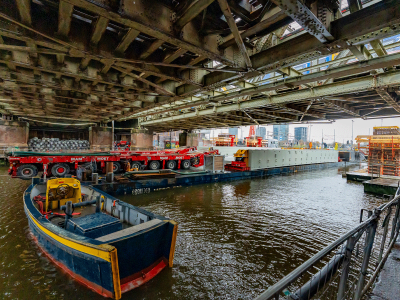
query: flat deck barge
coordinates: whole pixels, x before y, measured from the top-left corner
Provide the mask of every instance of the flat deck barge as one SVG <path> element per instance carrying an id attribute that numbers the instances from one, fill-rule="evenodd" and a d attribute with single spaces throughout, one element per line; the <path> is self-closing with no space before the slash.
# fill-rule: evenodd
<path id="1" fill-rule="evenodd" d="M 386 177 L 382 177 L 369 180 L 363 182 L 364 188 L 364 192 L 365 192 L 382 195 L 384 194 L 389 195 L 395 195 L 396 192 L 400 184 L 400 177 L 390 176 L 384 176 Z"/>
<path id="2" fill-rule="evenodd" d="M 364 192 L 376 194 L 381 195 L 395 195 L 396 192 L 400 184 L 400 177 L 398 176 L 383 175 L 377 174 L 372 174 L 367 172 L 367 169 L 363 169 L 345 173 L 347 180 L 352 181 L 362 182 L 364 186 Z"/>
<path id="3" fill-rule="evenodd" d="M 136 195 L 148 193 L 159 190 L 208 183 L 238 180 L 278 175 L 287 175 L 299 172 L 317 170 L 334 167 L 338 167 L 345 164 L 342 162 L 335 162 L 333 163 L 326 163 L 303 165 L 255 170 L 240 172 L 209 173 L 203 172 L 199 174 L 195 171 L 188 171 L 184 173 L 178 174 L 173 178 L 148 179 L 140 180 L 126 180 L 122 182 L 115 182 L 111 183 L 103 182 L 93 186 L 112 195 L 124 195 L 129 194 Z"/>

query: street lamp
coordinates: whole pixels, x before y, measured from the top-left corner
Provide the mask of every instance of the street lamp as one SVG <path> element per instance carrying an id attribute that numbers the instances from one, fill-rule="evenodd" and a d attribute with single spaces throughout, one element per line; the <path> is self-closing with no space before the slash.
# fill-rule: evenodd
<path id="1" fill-rule="evenodd" d="M 353 126 L 354 120 L 352 120 L 352 139 L 351 144 L 353 147 Z"/>

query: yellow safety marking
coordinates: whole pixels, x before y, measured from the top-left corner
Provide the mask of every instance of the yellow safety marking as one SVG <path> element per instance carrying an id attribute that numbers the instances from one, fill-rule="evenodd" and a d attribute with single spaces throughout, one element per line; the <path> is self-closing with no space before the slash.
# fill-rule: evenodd
<path id="1" fill-rule="evenodd" d="M 104 201 L 101 201 L 101 211 L 105 210 L 104 209 L 104 205 L 106 200 L 104 195 L 103 195 L 99 198 L 102 200 L 103 198 Z"/>
<path id="2" fill-rule="evenodd" d="M 177 237 L 178 223 L 174 222 L 176 221 L 170 220 L 172 221 L 168 221 L 173 225 L 174 225 L 173 233 L 172 238 L 170 251 L 169 258 L 169 267 L 173 267 L 174 254 L 175 250 L 176 240 Z"/>
<path id="3" fill-rule="evenodd" d="M 96 249 L 92 247 L 77 243 L 65 238 L 63 238 L 55 234 L 47 229 L 41 225 L 39 223 L 31 214 L 28 210 L 28 212 L 30 217 L 39 229 L 42 231 L 50 237 L 64 245 L 75 250 L 100 258 L 109 262 L 111 262 L 110 253 L 115 247 L 106 244 L 102 245 L 97 245 L 95 246 L 105 248 L 104 250 Z"/>
<path id="4" fill-rule="evenodd" d="M 119 299 L 121 298 L 121 289 L 119 271 L 119 267 L 118 260 L 117 249 L 115 249 L 110 252 L 111 262 L 112 273 L 113 277 L 114 293 L 114 299 L 118 300 Z"/>

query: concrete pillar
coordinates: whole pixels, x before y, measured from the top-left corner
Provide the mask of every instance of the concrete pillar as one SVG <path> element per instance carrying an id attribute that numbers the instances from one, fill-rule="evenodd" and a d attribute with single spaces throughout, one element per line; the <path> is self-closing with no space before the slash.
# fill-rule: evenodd
<path id="1" fill-rule="evenodd" d="M 90 127 L 89 130 L 89 140 L 91 147 L 92 150 L 108 151 L 111 149 L 112 139 L 112 130 L 111 128 L 101 127 Z"/>
<path id="2" fill-rule="evenodd" d="M 152 149 L 153 147 L 153 135 L 152 131 L 147 130 L 143 129 L 131 129 L 131 150 L 145 150 Z"/>
<path id="3" fill-rule="evenodd" d="M 27 145 L 29 134 L 29 124 L 26 122 L 10 121 L 6 121 L 0 120 L 0 148 L 7 147 L 27 147 Z"/>
<path id="4" fill-rule="evenodd" d="M 201 140 L 201 134 L 199 133 L 188 133 L 187 135 L 187 139 L 186 146 L 193 146 L 198 147 Z"/>

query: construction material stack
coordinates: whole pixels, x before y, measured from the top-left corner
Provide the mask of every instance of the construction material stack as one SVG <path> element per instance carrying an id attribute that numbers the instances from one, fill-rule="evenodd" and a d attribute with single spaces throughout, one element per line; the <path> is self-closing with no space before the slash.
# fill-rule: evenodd
<path id="1" fill-rule="evenodd" d="M 386 126 L 384 127 L 374 127 L 374 135 L 370 136 L 369 140 L 368 173 L 386 175 L 396 176 L 400 176 L 400 131 L 398 126 Z"/>
<path id="2" fill-rule="evenodd" d="M 204 166 L 205 166 L 204 170 L 207 171 L 215 173 L 218 172 L 223 172 L 224 170 L 224 156 L 222 155 L 218 155 L 212 154 L 214 155 L 204 155 Z"/>
<path id="3" fill-rule="evenodd" d="M 36 137 L 33 138 L 28 141 L 29 150 L 32 151 L 42 152 L 45 151 L 51 151 L 53 152 L 57 151 L 72 150 L 90 150 L 90 145 L 89 141 L 85 140 L 61 140 L 57 138 L 44 138 L 40 139 Z"/>
<path id="4" fill-rule="evenodd" d="M 217 140 L 216 138 L 215 145 L 218 146 L 234 146 L 234 143 L 235 135 L 225 134 L 227 133 L 221 133 L 223 134 L 219 134 Z"/>
<path id="5" fill-rule="evenodd" d="M 251 136 L 246 139 L 246 146 L 249 147 L 262 147 L 262 137 L 256 136 Z"/>

